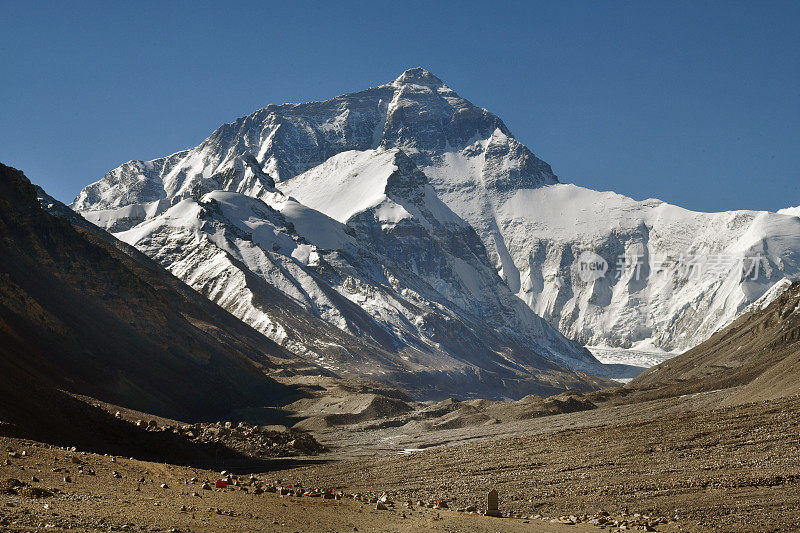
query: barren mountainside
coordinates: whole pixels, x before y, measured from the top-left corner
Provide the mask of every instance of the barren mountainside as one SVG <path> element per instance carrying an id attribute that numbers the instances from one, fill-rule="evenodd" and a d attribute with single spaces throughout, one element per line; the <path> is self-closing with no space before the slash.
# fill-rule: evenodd
<path id="1" fill-rule="evenodd" d="M 117 248 L 112 236 L 98 237 L 100 231 L 92 232 L 43 211 L 33 186 L 22 173 L 10 167 L 0 166 L 0 367 L 2 395 L 0 418 L 4 424 L 42 431 L 49 427 L 54 436 L 60 423 L 81 424 L 75 412 L 65 409 L 71 402 L 56 389 L 84 395 L 155 414 L 193 420 L 233 416 L 240 408 L 282 405 L 298 397 L 295 391 L 268 378 L 263 370 L 275 367 L 273 360 L 290 357 L 283 349 L 196 293 L 139 252 Z"/>
<path id="2" fill-rule="evenodd" d="M 800 283 L 794 283 L 767 306 L 750 311 L 700 345 L 647 371 L 630 383 L 630 388 L 649 389 L 660 395 L 676 395 L 710 391 L 733 387 L 742 387 L 727 403 L 743 403 L 791 396 L 800 393 Z"/>

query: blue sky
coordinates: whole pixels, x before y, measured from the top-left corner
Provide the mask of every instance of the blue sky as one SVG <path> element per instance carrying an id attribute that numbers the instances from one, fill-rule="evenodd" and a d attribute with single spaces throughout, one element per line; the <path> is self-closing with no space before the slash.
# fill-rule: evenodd
<path id="1" fill-rule="evenodd" d="M 563 181 L 626 194 L 638 199 L 657 197 L 695 210 L 776 209 L 800 202 L 800 2 L 406 2 L 314 3 L 292 2 L 3 2 L 0 24 L 0 161 L 20 168 L 59 199 L 70 202 L 80 188 L 126 160 L 156 158 L 198 144 L 218 126 L 272 103 L 318 100 L 390 81 L 408 67 L 425 66 L 467 99 L 500 115 L 517 137 L 551 165 Z"/>

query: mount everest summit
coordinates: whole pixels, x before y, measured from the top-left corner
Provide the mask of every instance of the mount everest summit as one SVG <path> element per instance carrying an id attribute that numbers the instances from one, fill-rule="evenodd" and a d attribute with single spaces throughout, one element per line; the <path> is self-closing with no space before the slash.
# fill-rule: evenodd
<path id="1" fill-rule="evenodd" d="M 150 256 L 192 287 L 283 346 L 334 373 L 364 375 L 403 386 L 421 397 L 446 395 L 516 396 L 596 387 L 595 379 L 579 371 L 609 374 L 581 344 L 680 350 L 700 343 L 751 304 L 770 298 L 799 274 L 800 218 L 787 214 L 755 212 L 696 213 L 655 200 L 641 201 L 561 183 L 550 167 L 516 139 L 499 117 L 466 101 L 428 71 L 416 67 L 387 84 L 321 102 L 272 105 L 223 126 L 195 148 L 152 161 L 129 161 L 82 190 L 71 206 L 89 220 Z M 686 276 L 680 261 L 690 257 L 758 258 L 759 276 L 748 275 L 735 263 Z M 609 265 L 608 275 L 588 280 L 579 274 L 579 258 L 588 251 Z M 633 261 L 637 268 L 613 273 L 616 264 Z"/>

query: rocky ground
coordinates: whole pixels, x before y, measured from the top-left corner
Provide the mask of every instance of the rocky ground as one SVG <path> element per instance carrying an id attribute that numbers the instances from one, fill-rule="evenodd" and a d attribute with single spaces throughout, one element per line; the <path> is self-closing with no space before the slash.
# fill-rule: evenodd
<path id="1" fill-rule="evenodd" d="M 692 398 L 676 399 L 541 418 L 528 425 L 517 423 L 517 436 L 491 439 L 485 431 L 473 432 L 476 443 L 465 438 L 458 443 L 403 453 L 392 452 L 290 470 L 285 474 L 306 483 L 339 489 L 368 491 L 389 490 L 399 499 L 447 499 L 451 507 L 480 506 L 482 494 L 491 487 L 499 490 L 503 512 L 527 517 L 539 515 L 546 520 L 567 515 L 588 522 L 603 510 L 611 515 L 608 521 L 667 531 L 783 531 L 800 529 L 800 399 L 796 397 L 724 408 L 712 408 L 725 398 L 712 399 L 715 394 L 702 394 Z M 512 433 L 508 426 L 495 426 L 500 431 Z M 735 390 L 719 392 L 723 395 L 735 394 Z"/>
<path id="2" fill-rule="evenodd" d="M 414 407 L 413 412 L 380 411 L 372 421 L 362 420 L 347 426 L 327 426 L 310 434 L 284 428 L 227 423 L 188 424 L 124 410 L 115 417 L 154 441 L 185 444 L 213 454 L 204 464 L 214 470 L 87 453 L 14 438 L 0 438 L 0 530 L 279 531 L 478 531 L 784 531 L 800 529 L 800 396 L 729 406 L 742 392 L 735 388 L 653 400 L 636 398 L 639 392 L 619 389 L 572 398 L 530 399 L 507 403 L 451 400 Z M 320 414 L 349 405 L 360 412 L 363 406 L 376 407 L 375 397 L 359 389 L 352 394 L 312 403 Z M 498 490 L 503 519 L 482 517 L 489 489 Z M 216 488 L 220 479 L 228 482 L 227 488 Z"/>
<path id="3" fill-rule="evenodd" d="M 378 504 L 379 494 L 336 494 L 309 487 L 301 489 L 285 473 L 278 471 L 252 476 L 236 476 L 225 473 L 74 451 L 17 439 L 0 438 L 0 448 L 5 456 L 0 467 L 0 531 L 250 531 L 293 532 L 388 531 L 406 532 L 419 531 L 445 532 L 468 531 L 478 533 L 540 531 L 544 532 L 575 531 L 575 526 L 530 520 L 498 519 L 415 505 L 408 507 L 389 495 L 384 503 Z M 216 488 L 216 481 L 225 479 L 231 482 L 226 488 Z M 595 530 L 587 526 L 579 526 L 578 530 Z"/>
<path id="4" fill-rule="evenodd" d="M 167 432 L 181 437 L 190 442 L 220 444 L 228 449 L 253 458 L 276 457 L 285 457 L 315 455 L 327 450 L 307 432 L 289 429 L 254 425 L 243 422 L 236 424 L 229 421 L 225 422 L 185 424 L 160 424 L 154 419 L 146 421 L 140 419 L 135 422 L 138 427 L 142 427 L 151 432 Z"/>

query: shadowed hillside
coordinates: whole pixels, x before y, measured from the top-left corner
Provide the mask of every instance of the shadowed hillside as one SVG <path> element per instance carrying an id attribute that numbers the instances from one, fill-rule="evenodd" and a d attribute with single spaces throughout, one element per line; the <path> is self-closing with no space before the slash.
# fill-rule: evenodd
<path id="1" fill-rule="evenodd" d="M 792 285 L 767 307 L 747 313 L 700 345 L 647 371 L 630 383 L 628 387 L 647 390 L 651 395 L 663 397 L 709 391 L 733 387 L 743 386 L 727 403 L 748 402 L 789 396 L 800 392 L 800 293 L 800 281 Z"/>
<path id="2" fill-rule="evenodd" d="M 275 367 L 269 356 L 290 357 L 283 349 L 198 294 L 144 256 L 123 247 L 114 238 L 95 228 L 87 229 L 46 213 L 38 202 L 33 184 L 19 171 L 0 164 L 0 399 L 0 420 L 16 432 L 41 434 L 43 425 L 49 435 L 63 437 L 79 429 L 83 416 L 56 388 L 143 411 L 182 420 L 218 420 L 241 408 L 281 405 L 298 398 L 297 392 L 268 378 L 262 370 Z"/>

